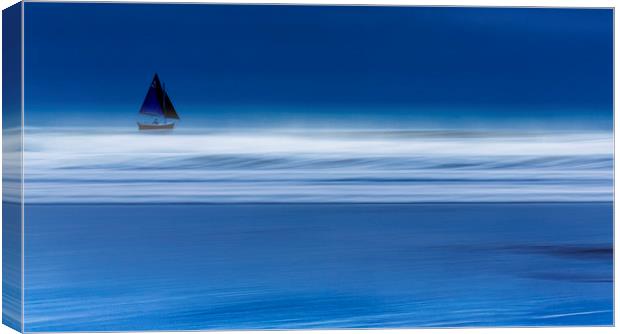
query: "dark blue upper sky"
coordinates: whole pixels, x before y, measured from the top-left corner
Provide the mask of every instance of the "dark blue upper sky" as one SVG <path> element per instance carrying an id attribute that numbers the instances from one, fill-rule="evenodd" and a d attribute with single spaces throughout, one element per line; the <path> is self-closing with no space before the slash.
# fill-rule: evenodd
<path id="1" fill-rule="evenodd" d="M 212 119 L 269 123 L 270 119 L 336 118 L 393 120 L 424 119 L 446 124 L 453 121 L 490 122 L 521 120 L 525 123 L 564 123 L 611 128 L 613 91 L 612 11 L 587 9 L 539 9 L 384 7 L 200 5 L 75 4 L 26 3 L 25 23 L 26 121 L 31 124 L 81 117 L 85 123 L 102 119 L 133 122 L 154 72 L 160 74 L 182 119 L 186 121 Z"/>

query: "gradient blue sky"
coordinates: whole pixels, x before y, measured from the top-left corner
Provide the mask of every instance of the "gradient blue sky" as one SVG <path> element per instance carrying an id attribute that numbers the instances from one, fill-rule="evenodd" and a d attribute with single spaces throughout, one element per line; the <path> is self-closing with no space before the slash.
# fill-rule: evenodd
<path id="1" fill-rule="evenodd" d="M 386 7 L 200 5 L 85 4 L 25 3 L 26 125 L 57 124 L 133 124 L 153 74 L 157 71 L 165 83 L 184 124 L 263 125 L 315 121 L 396 125 L 430 125 L 442 127 L 477 124 L 512 126 L 518 124 L 545 127 L 611 128 L 613 92 L 613 11 L 601 9 L 537 9 Z"/>

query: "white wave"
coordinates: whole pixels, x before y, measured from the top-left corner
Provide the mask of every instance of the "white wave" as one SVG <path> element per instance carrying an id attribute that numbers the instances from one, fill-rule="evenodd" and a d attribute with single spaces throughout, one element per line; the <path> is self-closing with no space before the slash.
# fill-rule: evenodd
<path id="1" fill-rule="evenodd" d="M 507 133 L 447 131 L 363 131 L 243 130 L 223 132 L 211 131 L 181 131 L 165 134 L 150 134 L 128 131 L 93 129 L 80 131 L 63 129 L 28 129 L 25 138 L 25 194 L 27 203 L 71 203 L 214 202 L 362 202 L 501 201 L 607 201 L 612 199 L 613 140 L 610 133 Z"/>
<path id="2" fill-rule="evenodd" d="M 13 128 L 3 129 L 2 154 L 2 172 L 3 182 L 2 191 L 3 189 L 2 198 L 3 202 L 17 203 L 21 201 L 22 193 L 21 189 L 22 183 L 22 134 L 21 129 Z"/>

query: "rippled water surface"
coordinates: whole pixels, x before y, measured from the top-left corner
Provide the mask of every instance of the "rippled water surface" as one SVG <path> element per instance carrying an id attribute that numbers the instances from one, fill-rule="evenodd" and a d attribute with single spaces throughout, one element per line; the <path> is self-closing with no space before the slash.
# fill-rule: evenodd
<path id="1" fill-rule="evenodd" d="M 351 130 L 237 129 L 229 130 L 182 129 L 169 133 L 138 133 L 135 129 L 26 129 L 24 158 L 26 217 L 25 249 L 26 331 L 104 331 L 108 330 L 340 328 L 584 325 L 608 325 L 612 323 L 612 252 L 613 140 L 610 132 L 580 132 Z"/>
<path id="2" fill-rule="evenodd" d="M 610 325 L 613 319 L 612 236 L 612 203 L 543 203 L 503 204 L 457 203 L 453 204 L 340 204 L 94 205 L 27 205 L 26 244 L 26 331 L 186 329 L 345 328 L 497 326 Z"/>

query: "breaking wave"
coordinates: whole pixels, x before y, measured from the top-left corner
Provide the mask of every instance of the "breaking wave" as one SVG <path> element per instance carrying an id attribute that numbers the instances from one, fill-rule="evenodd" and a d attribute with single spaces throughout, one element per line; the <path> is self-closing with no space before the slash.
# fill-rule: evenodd
<path id="1" fill-rule="evenodd" d="M 25 203 L 281 203 L 285 202 L 354 203 L 553 201 L 611 201 L 613 194 L 613 141 L 611 133 L 547 133 L 375 130 L 244 130 L 228 131 L 190 130 L 151 134 L 128 130 L 84 129 L 26 129 L 25 154 Z"/>

